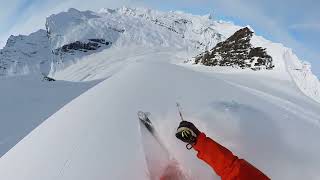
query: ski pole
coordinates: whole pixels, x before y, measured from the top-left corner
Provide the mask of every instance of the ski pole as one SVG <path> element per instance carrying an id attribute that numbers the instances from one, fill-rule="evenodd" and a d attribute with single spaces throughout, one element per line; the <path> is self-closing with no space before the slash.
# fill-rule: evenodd
<path id="1" fill-rule="evenodd" d="M 177 102 L 176 104 L 179 114 L 181 121 L 185 121 L 183 117 L 180 104 Z M 193 148 L 193 144 L 188 143 L 187 145 L 186 143 L 186 148 L 189 150 Z"/>
<path id="2" fill-rule="evenodd" d="M 184 121 L 184 119 L 181 111 L 181 107 L 179 103 L 177 101 L 176 105 L 180 116 L 181 121 Z"/>

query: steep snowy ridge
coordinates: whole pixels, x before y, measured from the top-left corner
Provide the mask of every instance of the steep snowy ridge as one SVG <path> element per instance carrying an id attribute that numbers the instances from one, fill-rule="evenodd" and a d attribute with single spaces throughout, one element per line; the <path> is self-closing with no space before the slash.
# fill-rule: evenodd
<path id="1" fill-rule="evenodd" d="M 292 51 L 292 50 L 287 48 L 286 53 L 285 53 L 283 58 L 286 60 L 287 66 L 288 71 L 292 77 L 292 78 L 297 85 L 300 89 L 303 92 L 308 96 L 320 103 L 320 82 L 318 78 L 312 73 L 310 64 L 306 62 L 301 62 L 297 57 Z"/>
<path id="2" fill-rule="evenodd" d="M 143 8 L 131 8 L 123 7 L 118 9 L 102 9 L 98 12 L 86 11 L 79 11 L 75 9 L 70 9 L 66 12 L 55 14 L 47 18 L 46 24 L 47 32 L 41 30 L 28 36 L 14 36 L 10 37 L 5 47 L 0 52 L 0 72 L 2 76 L 11 75 L 20 75 L 40 72 L 46 74 L 50 71 L 50 75 L 54 77 L 62 71 L 71 66 L 100 53 L 107 53 L 119 48 L 124 50 L 134 48 L 139 49 L 148 49 L 169 48 L 189 52 L 189 56 L 211 49 L 218 43 L 225 40 L 242 27 L 227 22 L 214 20 L 212 16 L 200 16 L 184 13 L 178 11 L 164 12 Z M 287 48 L 280 44 L 270 42 L 262 37 L 253 35 L 251 42 L 254 46 L 266 48 L 266 52 L 271 55 L 274 65 L 273 72 L 279 75 L 279 78 L 285 78 L 289 75 L 301 90 L 307 95 L 315 100 L 320 101 L 319 88 L 320 84 L 318 78 L 312 74 L 309 66 L 302 62 Z M 86 76 L 102 77 L 98 72 L 90 72 Z M 98 39 L 109 44 L 89 41 L 92 39 Z M 90 80 L 84 76 L 80 80 Z M 110 67 L 110 62 L 104 64 Z"/>
<path id="3" fill-rule="evenodd" d="M 201 50 L 208 49 L 212 48 L 219 42 L 224 39 L 228 38 L 233 32 L 241 27 L 225 22 L 219 21 L 214 21 L 211 16 L 199 16 L 188 14 L 182 12 L 176 11 L 166 12 L 166 13 L 159 11 L 149 9 L 139 8 L 129 8 L 123 7 L 115 11 L 105 10 L 102 9 L 101 12 L 117 13 L 122 14 L 128 16 L 138 17 L 139 19 L 143 19 L 151 22 L 169 30 L 175 33 L 181 37 L 189 40 L 194 43 L 195 47 Z M 225 30 L 220 31 L 221 27 Z"/>
<path id="4" fill-rule="evenodd" d="M 279 43 L 274 43 L 268 40 L 267 40 L 260 36 L 254 36 L 250 42 L 256 46 L 260 46 L 265 47 L 267 51 L 273 58 L 275 66 L 274 70 L 278 72 L 285 70 L 292 80 L 303 93 L 318 102 L 320 102 L 320 82 L 318 78 L 312 73 L 310 64 L 302 61 L 295 55 L 291 49 L 286 47 Z"/>
<path id="5" fill-rule="evenodd" d="M 196 16 L 179 12 L 163 12 L 141 8 L 128 8 L 125 7 L 114 10 L 108 9 L 102 9 L 97 13 L 89 11 L 81 12 L 74 9 L 48 17 L 46 25 L 50 38 L 53 49 L 61 48 L 64 45 L 79 41 L 83 42 L 93 38 L 106 40 L 113 43 L 113 47 L 125 48 L 129 47 L 142 46 L 141 48 L 163 47 L 178 48 L 182 48 L 188 51 L 204 50 L 213 47 L 220 41 L 225 39 L 240 27 L 227 22 L 215 21 L 207 16 Z M 70 57 L 66 58 L 59 56 L 56 57 L 56 62 L 61 62 L 67 66 L 69 61 L 77 61 L 80 57 L 76 55 L 74 58 Z M 57 72 L 61 68 L 55 68 Z"/>
<path id="6" fill-rule="evenodd" d="M 64 45 L 78 41 L 85 41 L 89 39 L 98 38 L 102 38 L 106 40 L 114 43 L 119 36 L 119 33 L 123 32 L 123 27 L 118 26 L 118 24 L 115 20 L 111 18 L 106 21 L 102 21 L 100 16 L 95 13 L 90 11 L 86 11 L 82 12 L 75 9 L 70 9 L 66 12 L 62 12 L 58 14 L 54 14 L 47 18 L 46 22 L 46 26 L 49 36 L 52 49 L 56 49 L 61 47 Z"/>

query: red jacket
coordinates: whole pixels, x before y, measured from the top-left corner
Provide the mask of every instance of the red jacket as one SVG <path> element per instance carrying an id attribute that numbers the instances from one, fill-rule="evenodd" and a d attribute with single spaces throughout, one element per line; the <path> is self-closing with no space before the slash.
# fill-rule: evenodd
<path id="1" fill-rule="evenodd" d="M 252 165 L 246 161 L 242 159 L 240 159 L 236 156 L 232 154 L 232 152 L 227 149 L 219 144 L 208 137 L 202 132 L 197 139 L 197 143 L 192 147 L 198 152 L 197 157 L 205 162 L 213 168 L 216 173 L 220 176 L 222 180 L 269 180 L 269 178 L 256 168 Z"/>

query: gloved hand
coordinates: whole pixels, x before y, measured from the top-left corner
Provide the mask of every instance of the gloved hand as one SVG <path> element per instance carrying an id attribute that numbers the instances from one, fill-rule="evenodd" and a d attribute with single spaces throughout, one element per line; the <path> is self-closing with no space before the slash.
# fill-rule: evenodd
<path id="1" fill-rule="evenodd" d="M 182 121 L 179 125 L 178 129 L 177 127 L 176 137 L 184 142 L 188 143 L 189 144 L 194 145 L 196 143 L 197 137 L 200 133 L 200 131 L 195 127 L 193 123 L 186 121 Z"/>

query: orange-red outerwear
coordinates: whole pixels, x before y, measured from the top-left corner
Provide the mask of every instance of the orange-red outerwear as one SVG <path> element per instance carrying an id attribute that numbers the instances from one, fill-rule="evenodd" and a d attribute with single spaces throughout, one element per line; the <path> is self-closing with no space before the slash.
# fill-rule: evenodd
<path id="1" fill-rule="evenodd" d="M 242 159 L 240 159 L 236 156 L 232 154 L 232 152 L 227 149 L 219 144 L 208 137 L 203 133 L 198 136 L 196 144 L 192 147 L 198 152 L 197 157 L 205 162 L 213 168 L 216 174 L 220 176 L 222 180 L 269 180 L 269 178 L 256 168 L 252 165 L 246 161 Z"/>

